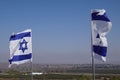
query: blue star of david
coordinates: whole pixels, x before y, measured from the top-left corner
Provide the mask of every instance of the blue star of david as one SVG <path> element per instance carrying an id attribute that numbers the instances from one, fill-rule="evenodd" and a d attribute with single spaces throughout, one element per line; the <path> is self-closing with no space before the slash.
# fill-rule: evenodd
<path id="1" fill-rule="evenodd" d="M 100 38 L 100 36 L 101 35 L 97 34 L 96 38 Z"/>
<path id="2" fill-rule="evenodd" d="M 97 34 L 96 38 L 100 39 L 100 36 L 101 35 Z M 102 43 L 101 39 L 99 42 L 101 44 Z"/>
<path id="3" fill-rule="evenodd" d="M 28 41 L 27 43 L 24 38 L 22 42 L 20 42 L 20 46 L 19 50 L 22 50 L 23 54 L 25 50 L 28 49 L 27 46 Z"/>

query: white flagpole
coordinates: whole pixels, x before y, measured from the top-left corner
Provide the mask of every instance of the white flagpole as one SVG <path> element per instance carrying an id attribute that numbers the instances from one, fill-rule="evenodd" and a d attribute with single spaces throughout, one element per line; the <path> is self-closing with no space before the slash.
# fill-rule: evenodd
<path id="1" fill-rule="evenodd" d="M 95 63 L 93 50 L 93 45 L 92 47 L 93 43 L 93 33 L 92 29 L 93 31 L 92 23 L 91 21 L 91 49 L 92 61 L 92 76 L 93 80 L 95 80 Z M 92 9 L 91 12 L 92 14 Z M 92 15 L 91 18 L 92 20 Z M 90 13 L 90 15 L 91 15 L 91 14 Z"/>
<path id="2" fill-rule="evenodd" d="M 33 53 L 32 51 L 31 63 L 31 80 L 33 80 Z M 32 44 L 32 29 L 31 31 L 31 46 Z M 31 48 L 32 50 L 32 47 Z"/>
<path id="3" fill-rule="evenodd" d="M 33 80 L 33 73 L 32 75 L 33 71 L 33 64 L 31 60 L 31 80 Z"/>
<path id="4" fill-rule="evenodd" d="M 93 73 L 92 73 L 93 80 L 95 80 L 95 60 L 94 60 L 94 54 L 92 50 L 93 50 L 93 48 L 91 48 L 91 53 L 92 53 L 92 71 Z M 92 47 L 92 46 L 91 46 Z"/>

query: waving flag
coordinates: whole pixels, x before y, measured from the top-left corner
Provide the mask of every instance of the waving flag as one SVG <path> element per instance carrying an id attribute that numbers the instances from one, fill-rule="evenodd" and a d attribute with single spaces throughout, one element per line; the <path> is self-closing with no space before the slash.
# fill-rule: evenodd
<path id="1" fill-rule="evenodd" d="M 32 61 L 32 42 L 31 29 L 27 29 L 27 30 L 20 32 L 16 34 L 12 34 L 10 37 L 10 56 L 9 63 L 10 63 L 9 67 L 13 64 L 17 64 L 17 65 L 28 62 L 28 61 Z"/>
<path id="2" fill-rule="evenodd" d="M 103 61 L 106 61 L 106 57 L 107 49 L 108 46 L 107 41 L 106 34 L 110 31 L 112 24 L 106 14 L 106 11 L 103 9 L 99 10 L 92 10 L 91 16 L 92 18 L 92 48 L 93 46 L 92 50 L 93 48 L 94 57 Z"/>

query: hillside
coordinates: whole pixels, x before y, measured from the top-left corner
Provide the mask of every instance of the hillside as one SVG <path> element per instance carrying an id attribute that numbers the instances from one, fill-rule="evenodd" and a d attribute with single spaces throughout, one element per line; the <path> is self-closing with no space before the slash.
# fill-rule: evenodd
<path id="1" fill-rule="evenodd" d="M 53 73 L 92 73 L 92 68 L 91 64 L 33 64 L 33 70 L 34 72 L 38 72 Z M 107 74 L 107 73 L 114 74 L 120 74 L 120 65 L 118 64 L 97 64 L 95 65 L 96 67 L 96 73 Z M 31 65 L 32 64 L 28 63 L 22 65 L 16 66 L 18 65 L 14 65 L 10 68 L 8 68 L 8 64 L 6 63 L 0 63 L 0 71 L 3 71 L 12 70 L 10 69 L 18 71 L 23 71 L 27 72 L 31 71 Z"/>

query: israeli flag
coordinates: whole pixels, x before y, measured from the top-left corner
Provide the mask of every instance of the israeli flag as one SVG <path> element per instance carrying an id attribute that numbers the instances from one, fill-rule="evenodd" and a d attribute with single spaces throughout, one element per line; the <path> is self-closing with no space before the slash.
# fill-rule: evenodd
<path id="1" fill-rule="evenodd" d="M 92 26 L 92 48 L 93 46 L 92 50 L 93 48 L 94 57 L 100 60 L 105 61 L 106 61 L 106 57 L 107 53 L 106 55 L 107 51 L 107 47 L 108 47 L 106 35 L 111 29 L 112 24 L 106 14 L 106 11 L 103 9 L 99 9 L 101 10 L 92 10 L 91 17 L 92 15 L 92 24 L 91 22 Z"/>
<path id="2" fill-rule="evenodd" d="M 25 63 L 29 61 L 32 61 L 32 42 L 31 29 L 27 29 L 27 30 L 20 32 L 16 34 L 12 34 L 10 37 L 10 41 L 9 39 L 10 43 L 10 47 L 9 45 L 10 51 L 10 56 L 9 63 L 10 63 L 9 67 L 13 64 L 17 64 L 17 65 Z"/>

